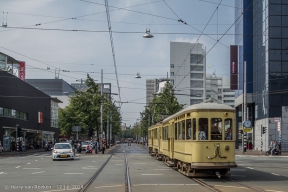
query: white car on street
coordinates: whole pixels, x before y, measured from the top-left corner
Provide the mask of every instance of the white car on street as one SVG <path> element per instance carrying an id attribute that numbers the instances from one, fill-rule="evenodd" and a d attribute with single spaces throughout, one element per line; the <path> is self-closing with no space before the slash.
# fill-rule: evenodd
<path id="1" fill-rule="evenodd" d="M 56 143 L 54 146 L 53 150 L 52 151 L 52 157 L 53 161 L 57 160 L 58 159 L 69 159 L 74 160 L 75 154 L 72 147 L 69 143 Z"/>

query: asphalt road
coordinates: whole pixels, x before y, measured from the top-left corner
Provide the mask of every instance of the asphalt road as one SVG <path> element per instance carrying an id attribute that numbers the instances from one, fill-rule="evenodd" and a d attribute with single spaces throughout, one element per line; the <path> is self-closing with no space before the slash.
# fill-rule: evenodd
<path id="1" fill-rule="evenodd" d="M 147 148 L 140 145 L 134 144 L 127 146 L 127 144 L 121 144 L 106 154 L 93 154 L 86 155 L 82 154 L 72 161 L 70 160 L 52 161 L 50 152 L 17 157 L 0 158 L 0 191 L 32 191 L 44 191 L 48 192 L 65 191 L 78 191 L 99 169 L 108 158 L 112 155 L 112 157 L 91 185 L 88 191 L 106 192 L 113 191 L 125 192 L 125 155 L 127 155 L 131 184 L 131 188 L 133 192 L 173 191 L 198 191 L 205 192 L 209 190 L 191 179 L 168 167 L 161 162 L 148 155 Z M 226 179 L 206 178 L 200 180 L 221 191 L 253 191 L 247 187 L 255 188 L 264 191 L 273 192 L 288 191 L 288 171 L 287 156 L 258 156 L 236 155 L 237 168 L 231 170 L 231 177 L 232 181 Z"/>

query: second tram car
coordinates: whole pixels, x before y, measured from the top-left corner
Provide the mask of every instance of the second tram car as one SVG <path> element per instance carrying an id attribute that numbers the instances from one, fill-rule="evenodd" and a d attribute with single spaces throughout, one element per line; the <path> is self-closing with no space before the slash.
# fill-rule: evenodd
<path id="1" fill-rule="evenodd" d="M 195 177 L 218 176 L 219 178 L 223 176 L 230 176 L 229 172 L 230 168 L 237 167 L 235 160 L 235 141 L 236 137 L 235 124 L 235 112 L 233 108 L 225 104 L 205 103 L 192 105 L 165 119 L 160 123 L 155 124 L 148 129 L 148 136 L 149 154 L 155 156 L 157 160 L 162 160 L 167 166 L 177 167 L 179 172 L 190 177 Z"/>

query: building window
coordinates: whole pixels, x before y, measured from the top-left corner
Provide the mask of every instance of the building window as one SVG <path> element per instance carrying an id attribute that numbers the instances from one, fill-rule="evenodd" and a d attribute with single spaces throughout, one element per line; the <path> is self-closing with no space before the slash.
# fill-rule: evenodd
<path id="1" fill-rule="evenodd" d="M 51 101 L 51 127 L 59 128 L 58 127 L 58 106 L 57 102 Z"/>
<path id="2" fill-rule="evenodd" d="M 174 76 L 174 72 L 171 72 L 170 75 L 173 76 Z"/>
<path id="3" fill-rule="evenodd" d="M 203 81 L 191 81 L 191 88 L 203 88 Z"/>
<path id="4" fill-rule="evenodd" d="M 203 71 L 204 67 L 203 69 L 203 66 L 191 66 L 190 69 L 192 71 Z"/>
<path id="5" fill-rule="evenodd" d="M 170 68 L 174 68 L 174 64 L 170 64 Z"/>
<path id="6" fill-rule="evenodd" d="M 191 105 L 201 103 L 204 101 L 201 99 L 191 99 L 190 104 Z"/>
<path id="7" fill-rule="evenodd" d="M 203 91 L 201 90 L 191 90 L 190 95 L 191 93 L 191 97 L 203 97 Z"/>
<path id="8" fill-rule="evenodd" d="M 197 54 L 191 54 L 190 57 L 190 63 L 193 64 L 191 63 L 196 64 L 203 64 L 203 55 Z"/>
<path id="9" fill-rule="evenodd" d="M 27 120 L 28 114 L 24 112 L 19 111 L 14 109 L 9 109 L 1 107 L 0 108 L 0 116 L 4 117 L 13 118 L 24 120 Z"/>
<path id="10" fill-rule="evenodd" d="M 190 76 L 191 79 L 203 79 L 203 73 L 191 73 Z"/>

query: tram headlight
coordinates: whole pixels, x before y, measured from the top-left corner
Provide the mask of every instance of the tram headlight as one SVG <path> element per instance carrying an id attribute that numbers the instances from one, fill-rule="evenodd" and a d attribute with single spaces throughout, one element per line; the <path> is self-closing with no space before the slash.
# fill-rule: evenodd
<path id="1" fill-rule="evenodd" d="M 229 150 L 229 146 L 227 144 L 225 147 L 226 152 L 227 151 Z"/>

